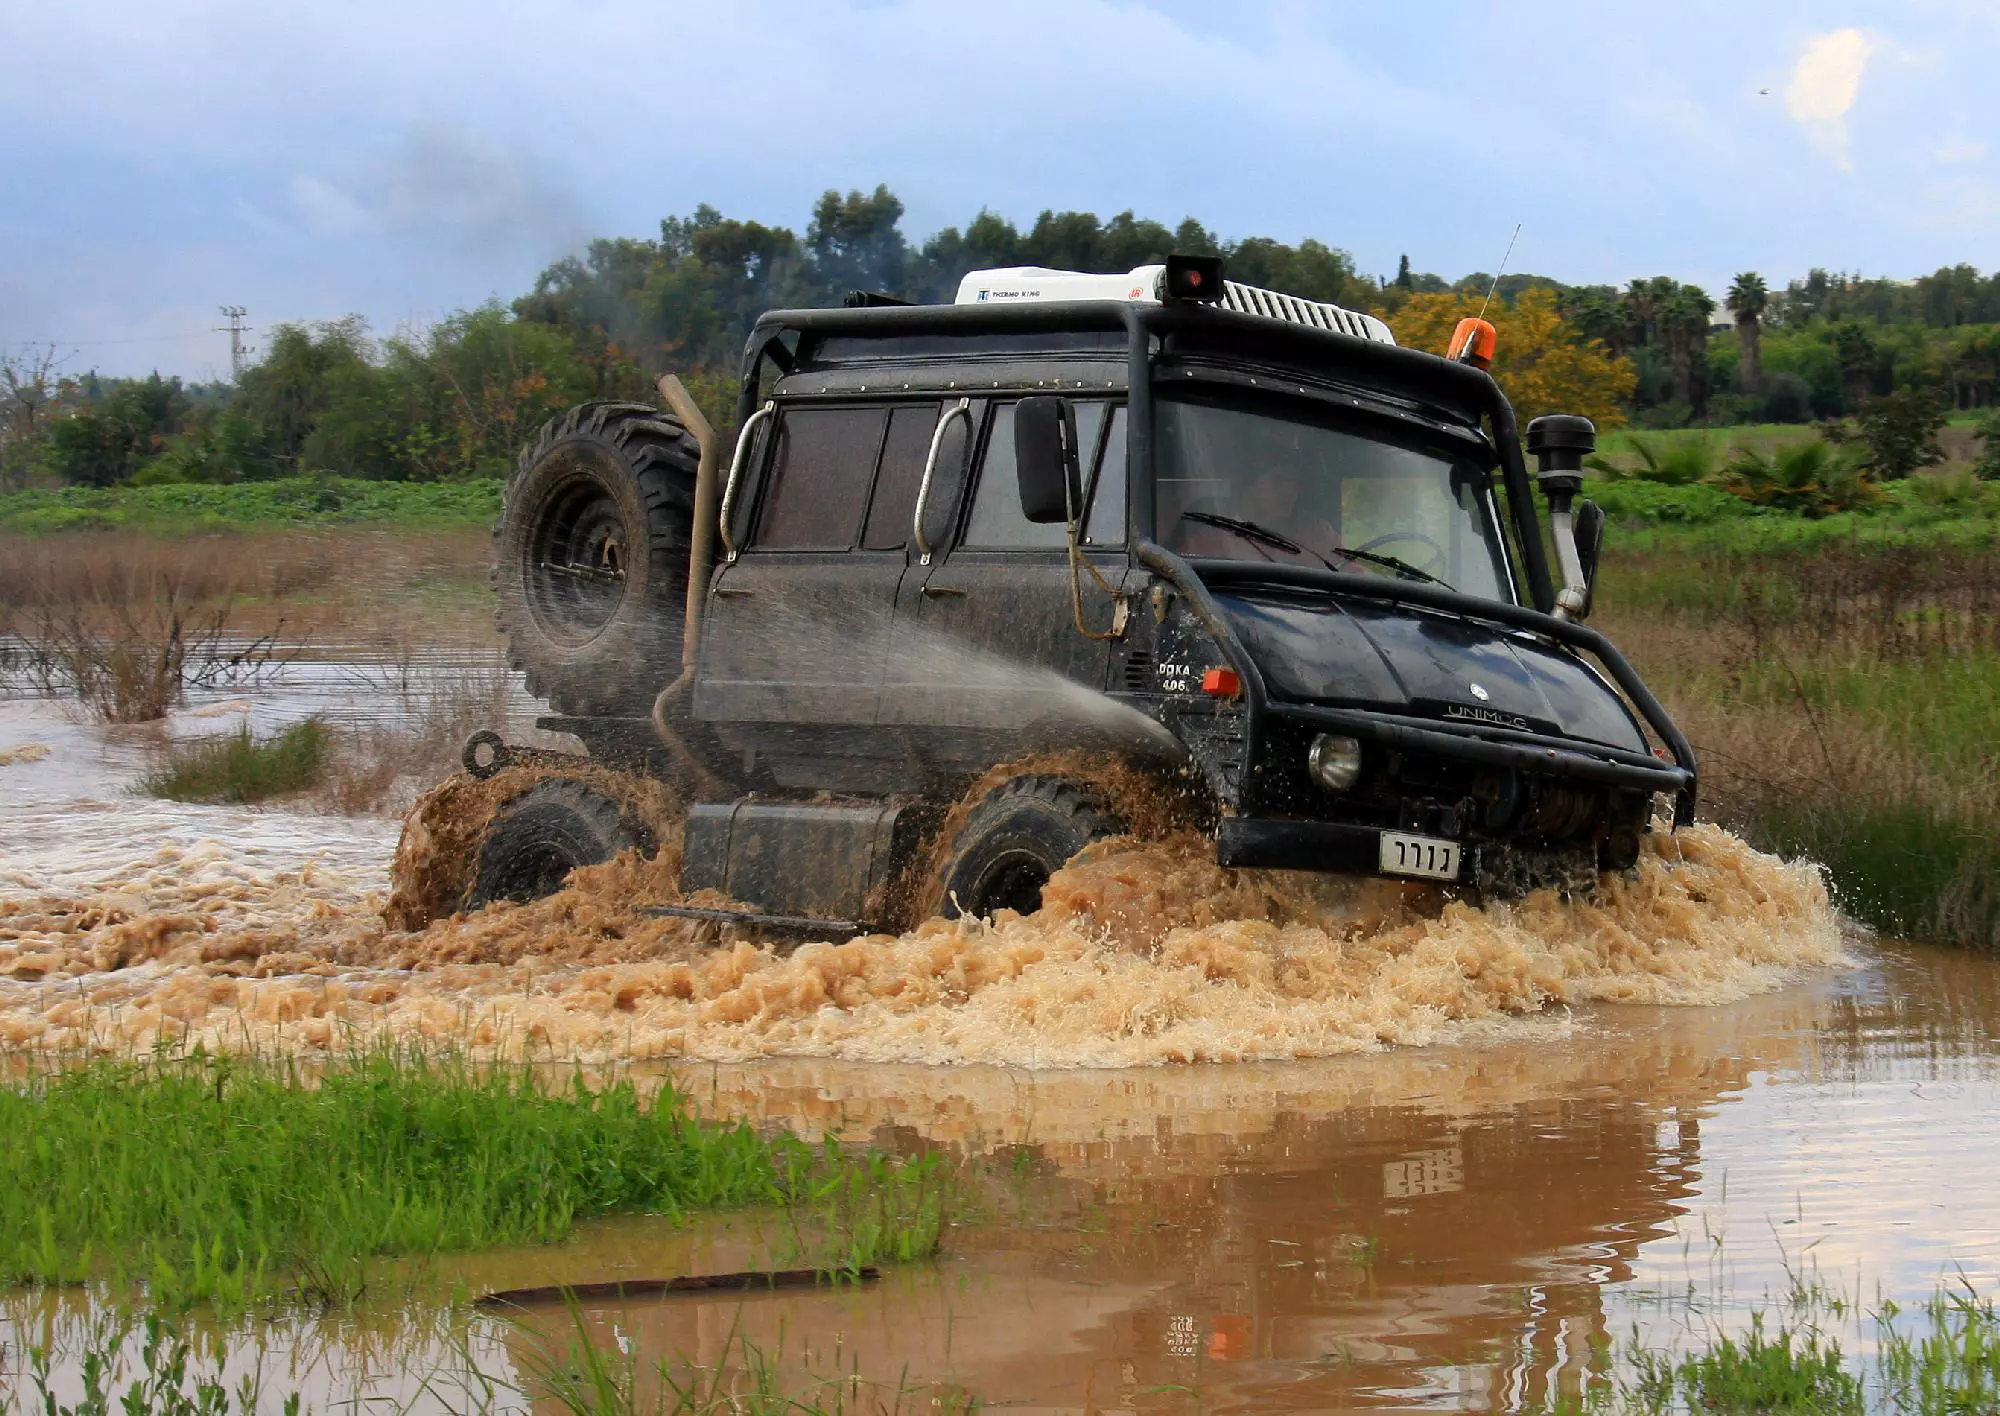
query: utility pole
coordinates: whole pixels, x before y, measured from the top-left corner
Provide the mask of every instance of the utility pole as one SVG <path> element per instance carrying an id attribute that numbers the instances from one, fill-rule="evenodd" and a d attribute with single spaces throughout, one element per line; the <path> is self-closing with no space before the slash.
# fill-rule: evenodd
<path id="1" fill-rule="evenodd" d="M 232 373 L 232 382 L 240 380 L 245 360 L 251 350 L 244 342 L 243 336 L 251 331 L 242 322 L 247 314 L 246 308 L 238 306 L 222 306 L 221 313 L 230 322 L 224 327 L 217 327 L 217 332 L 227 332 L 230 336 L 230 353 Z"/>

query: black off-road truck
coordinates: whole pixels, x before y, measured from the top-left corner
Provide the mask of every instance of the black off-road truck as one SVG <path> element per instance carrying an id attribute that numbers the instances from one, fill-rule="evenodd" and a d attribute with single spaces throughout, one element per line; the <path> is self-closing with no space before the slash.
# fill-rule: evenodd
<path id="1" fill-rule="evenodd" d="M 1612 644 L 1585 626 L 1603 517 L 1577 494 L 1594 430 L 1584 418 L 1542 417 L 1527 430 L 1531 478 L 1511 407 L 1488 372 L 1492 327 L 1468 321 L 1447 358 L 1403 348 L 1371 317 L 1229 282 L 1214 260 L 1178 259 L 1113 277 L 1027 269 L 975 272 L 950 306 L 917 306 L 859 293 L 843 308 L 771 312 L 748 339 L 734 448 L 723 449 L 675 380 L 661 380 L 674 409 L 598 402 L 559 416 L 522 455 L 496 535 L 500 621 L 529 686 L 597 761 L 670 779 L 690 807 L 682 887 L 716 887 L 755 910 L 721 915 L 828 933 L 907 923 L 913 912 L 1032 910 L 1052 870 L 1123 823 L 1083 767 L 993 772 L 997 764 L 1118 760 L 1181 792 L 1224 865 L 1380 874 L 1505 895 L 1547 883 L 1575 889 L 1635 863 L 1662 796 L 1677 826 L 1693 819 L 1697 767 L 1687 741 Z M 550 892 L 569 869 L 648 839 L 616 803 L 574 780 L 549 780 L 502 807 L 486 839 L 470 902 Z M 468 745 L 468 766 L 483 774 L 512 755 L 490 732 Z"/>

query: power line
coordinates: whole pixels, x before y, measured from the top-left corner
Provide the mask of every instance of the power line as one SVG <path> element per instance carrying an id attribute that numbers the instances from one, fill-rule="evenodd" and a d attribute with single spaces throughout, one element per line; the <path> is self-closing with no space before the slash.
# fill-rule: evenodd
<path id="1" fill-rule="evenodd" d="M 76 340 L 72 339 L 29 339 L 0 341 L 0 347 L 11 348 L 29 348 L 46 345 L 71 348 L 152 343 L 182 342 L 203 337 L 209 330 L 169 335 L 107 339 Z"/>

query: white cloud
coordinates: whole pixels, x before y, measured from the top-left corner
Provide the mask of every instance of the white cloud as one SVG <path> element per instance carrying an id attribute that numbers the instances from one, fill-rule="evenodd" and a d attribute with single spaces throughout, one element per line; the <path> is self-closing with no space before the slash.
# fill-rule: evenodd
<path id="1" fill-rule="evenodd" d="M 301 174 L 293 177 L 290 185 L 292 202 L 307 228 L 319 234 L 344 235 L 371 229 L 375 224 L 368 212 L 346 192 L 317 177 Z"/>
<path id="2" fill-rule="evenodd" d="M 1960 137 L 1946 141 L 1934 153 L 1935 162 L 1947 165 L 1975 163 L 1983 159 L 1988 150 L 1988 144 L 1981 140 Z"/>
<path id="3" fill-rule="evenodd" d="M 1856 100 L 1863 75 L 1875 46 L 1858 28 L 1844 28 L 1810 39 L 1796 66 L 1785 94 L 1790 114 L 1843 171 L 1853 170 L 1848 151 L 1847 116 Z"/>

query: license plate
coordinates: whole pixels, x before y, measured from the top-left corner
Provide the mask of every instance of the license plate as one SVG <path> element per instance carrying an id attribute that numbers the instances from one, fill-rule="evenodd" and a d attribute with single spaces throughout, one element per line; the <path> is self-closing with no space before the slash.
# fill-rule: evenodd
<path id="1" fill-rule="evenodd" d="M 1383 874 L 1455 881 L 1459 874 L 1461 860 L 1459 843 L 1446 839 L 1384 831 L 1380 837 L 1379 869 Z"/>

